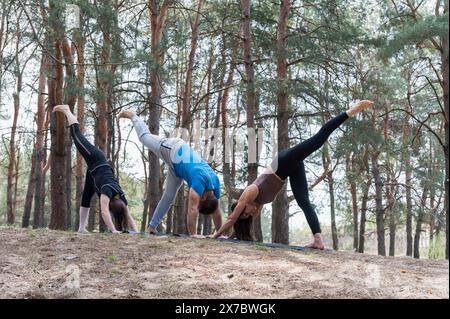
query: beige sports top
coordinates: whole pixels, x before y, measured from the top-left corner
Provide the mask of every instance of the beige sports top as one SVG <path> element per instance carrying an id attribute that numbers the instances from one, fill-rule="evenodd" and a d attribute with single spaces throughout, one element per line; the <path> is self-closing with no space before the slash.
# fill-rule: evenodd
<path id="1" fill-rule="evenodd" d="M 273 201 L 281 190 L 285 184 L 285 181 L 278 176 L 270 169 L 266 169 L 253 183 L 258 187 L 259 191 L 258 195 L 254 202 L 261 205 L 267 204 Z"/>

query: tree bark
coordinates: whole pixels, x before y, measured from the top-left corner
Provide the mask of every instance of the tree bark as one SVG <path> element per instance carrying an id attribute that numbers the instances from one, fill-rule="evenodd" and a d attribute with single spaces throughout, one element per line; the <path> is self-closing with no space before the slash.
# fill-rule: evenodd
<path id="1" fill-rule="evenodd" d="M 361 202 L 361 211 L 360 220 L 359 237 L 358 252 L 360 253 L 364 253 L 365 245 L 365 231 L 366 221 L 367 207 L 368 199 L 369 187 L 368 182 L 365 186 Z"/>
<path id="2" fill-rule="evenodd" d="M 66 74 L 65 78 L 64 95 L 64 99 L 63 103 L 68 105 L 73 112 L 77 98 L 76 89 L 76 76 L 75 71 L 73 65 L 73 56 L 71 47 L 67 38 L 64 38 L 61 43 L 62 52 L 64 57 L 65 66 Z M 69 133 L 67 131 L 65 144 L 66 150 L 66 189 L 67 197 L 66 201 L 67 211 L 67 222 L 66 229 L 70 229 L 72 226 L 72 158 L 71 154 L 72 150 L 72 139 Z"/>
<path id="3" fill-rule="evenodd" d="M 25 199 L 24 210 L 22 218 L 22 228 L 29 228 L 32 206 L 33 200 L 36 184 L 36 177 L 35 173 L 36 163 L 36 148 L 34 148 L 31 158 L 31 168 L 29 176 L 29 180 Z"/>
<path id="4" fill-rule="evenodd" d="M 347 165 L 347 180 L 349 184 L 350 192 L 352 200 L 352 205 L 353 227 L 353 250 L 358 251 L 359 236 L 358 223 L 358 207 L 357 188 L 354 175 L 355 173 L 355 156 L 356 155 L 352 154 L 346 158 Z"/>
<path id="5" fill-rule="evenodd" d="M 85 132 L 85 94 L 84 90 L 85 76 L 84 53 L 85 43 L 83 25 L 83 14 L 80 13 L 79 17 L 80 21 L 80 28 L 75 31 L 73 41 L 76 49 L 78 66 L 77 69 L 76 85 L 78 90 L 77 99 L 77 117 L 80 127 L 80 131 L 83 135 Z M 84 185 L 85 172 L 84 165 L 84 160 L 80 152 L 76 152 L 76 192 L 75 190 L 76 196 L 75 200 L 76 206 L 74 230 L 79 226 L 79 213 Z"/>
<path id="6" fill-rule="evenodd" d="M 410 135 L 410 116 L 409 114 L 411 111 L 409 102 L 404 105 L 406 110 L 405 115 L 403 130 L 402 142 L 403 146 L 403 159 L 405 167 L 405 177 L 406 199 L 406 233 L 407 239 L 406 256 L 412 256 L 413 250 L 412 221 L 413 217 L 412 204 L 412 198 L 411 194 L 412 186 L 412 169 L 410 155 L 410 149 L 409 145 Z M 407 83 L 407 97 L 408 102 L 412 93 L 411 82 L 411 74 L 408 74 Z"/>
<path id="7" fill-rule="evenodd" d="M 441 64 L 441 70 L 443 82 L 444 119 L 445 133 L 445 145 L 444 149 L 445 165 L 445 197 L 444 195 L 445 203 L 445 213 L 446 235 L 446 239 L 445 258 L 449 260 L 449 202 L 450 190 L 449 183 L 450 179 L 449 158 L 449 141 L 450 137 L 449 130 L 449 120 L 450 122 L 449 113 L 449 45 L 449 37 L 448 32 L 442 39 Z M 444 5 L 444 13 L 448 14 L 449 10 L 449 0 L 445 0 Z"/>
<path id="8" fill-rule="evenodd" d="M 197 0 L 196 12 L 195 16 L 195 20 L 191 25 L 192 34 L 191 41 L 191 47 L 188 59 L 188 64 L 187 68 L 185 81 L 184 94 L 182 104 L 182 128 L 188 129 L 191 121 L 190 110 L 190 106 L 192 91 L 192 81 L 194 65 L 196 52 L 198 45 L 199 30 L 201 10 L 202 6 L 202 0 Z"/>
<path id="9" fill-rule="evenodd" d="M 278 79 L 277 100 L 278 149 L 282 150 L 289 147 L 288 125 L 289 113 L 288 109 L 287 74 L 287 54 L 286 49 L 287 27 L 288 17 L 290 10 L 290 0 L 281 0 L 280 11 L 277 27 L 277 75 Z M 289 204 L 285 185 L 275 200 L 272 205 L 272 242 L 277 243 L 289 244 Z"/>
<path id="10" fill-rule="evenodd" d="M 69 198 L 67 192 L 67 179 L 71 177 L 67 175 L 67 156 L 69 156 L 66 145 L 68 132 L 65 116 L 59 113 L 52 115 L 50 127 L 51 133 L 51 204 L 50 229 L 67 230 L 67 225 L 68 209 L 67 205 Z M 60 62 L 62 57 L 62 52 L 61 47 L 64 36 L 62 32 L 64 29 L 60 18 L 64 9 L 62 4 L 54 0 L 49 0 L 49 9 L 50 14 L 49 25 L 51 32 L 49 32 L 49 49 L 52 54 L 58 60 L 49 59 L 47 74 L 48 74 L 48 96 L 49 110 L 52 111 L 54 106 L 63 103 L 63 67 Z"/>
<path id="11" fill-rule="evenodd" d="M 422 229 L 422 224 L 424 220 L 424 210 L 426 206 L 426 202 L 428 190 L 427 180 L 423 190 L 421 201 L 421 203 L 418 209 L 418 213 L 414 238 L 414 248 L 413 257 L 417 259 L 421 258 L 420 257 L 420 241 Z"/>
<path id="12" fill-rule="evenodd" d="M 396 223 L 396 212 L 394 208 L 393 187 L 395 180 L 394 182 L 391 178 L 388 183 L 392 184 L 386 187 L 386 197 L 388 204 L 387 210 L 389 215 L 389 256 L 395 256 L 396 233 L 397 224 Z"/>
<path id="13" fill-rule="evenodd" d="M 36 150 L 35 179 L 34 201 L 33 224 L 33 228 L 44 227 L 44 222 L 43 218 L 44 214 L 45 192 L 45 180 L 44 165 L 46 157 L 46 149 L 45 145 L 46 135 L 46 126 L 45 97 L 44 93 L 46 86 L 45 70 L 47 69 L 47 57 L 46 53 L 42 53 L 38 86 L 37 114 L 36 118 L 37 126 L 35 150 Z"/>
<path id="14" fill-rule="evenodd" d="M 153 65 L 150 71 L 150 76 L 151 90 L 149 100 L 149 119 L 148 123 L 149 129 L 152 134 L 158 135 L 160 127 L 160 118 L 162 102 L 161 93 L 160 70 L 162 65 L 164 53 L 161 49 L 161 45 L 163 38 L 163 33 L 166 23 L 170 1 L 164 0 L 161 6 L 158 7 L 159 0 L 149 0 L 148 2 L 151 42 L 151 53 L 153 61 Z M 161 196 L 160 187 L 160 165 L 158 157 L 149 151 L 148 154 L 149 162 L 148 187 L 148 220 L 152 220 L 151 219 Z M 178 192 L 181 193 L 182 189 Z"/>
<path id="15" fill-rule="evenodd" d="M 17 80 L 17 91 L 13 95 L 13 123 L 11 128 L 11 132 L 9 146 L 9 162 L 7 176 L 7 224 L 12 225 L 15 221 L 14 196 L 15 198 L 15 180 L 17 172 L 16 144 L 16 134 L 18 117 L 20 101 L 20 96 L 19 98 L 20 91 L 19 87 L 21 86 L 21 75 Z"/>
<path id="16" fill-rule="evenodd" d="M 18 168 L 16 156 L 16 134 L 20 103 L 20 96 L 22 89 L 22 71 L 19 59 L 19 45 L 22 39 L 19 20 L 17 20 L 16 27 L 16 36 L 17 36 L 15 49 L 14 62 L 15 60 L 14 72 L 16 76 L 16 89 L 13 95 L 13 119 L 10 136 L 9 147 L 9 163 L 7 173 L 7 192 L 6 196 L 7 200 L 7 224 L 12 225 L 15 221 L 15 202 L 14 198 L 16 197 L 15 191 L 16 187 L 16 174 L 18 174 Z"/>
<path id="17" fill-rule="evenodd" d="M 333 170 L 327 170 L 326 178 L 327 178 L 328 187 L 330 203 L 331 230 L 332 234 L 333 249 L 338 251 L 339 245 L 338 234 L 336 222 L 335 196 L 334 183 Z M 326 143 L 323 147 L 322 159 L 324 168 L 330 166 L 331 162 L 331 158 L 328 151 L 328 146 Z"/>
<path id="18" fill-rule="evenodd" d="M 377 240 L 378 246 L 378 254 L 384 256 L 386 255 L 385 242 L 384 216 L 384 212 L 382 200 L 382 186 L 383 186 L 380 174 L 378 161 L 379 155 L 379 151 L 374 150 L 372 156 L 372 172 L 374 179 L 375 184 L 375 188 L 376 216 Z"/>
<path id="19" fill-rule="evenodd" d="M 250 10 L 250 0 L 241 0 L 242 18 L 241 25 L 242 35 L 243 57 L 246 74 L 244 81 L 246 85 L 246 108 L 248 136 L 253 136 L 254 140 L 249 138 L 248 143 L 248 161 L 247 166 L 248 174 L 247 181 L 249 186 L 251 184 L 256 180 L 258 171 L 258 147 L 255 120 L 256 104 L 254 78 L 254 69 L 251 52 L 252 46 Z M 261 221 L 261 215 L 258 215 L 253 222 L 253 232 L 257 241 L 262 242 L 263 240 Z"/>
<path id="20" fill-rule="evenodd" d="M 5 24 L 8 20 L 10 10 L 12 3 L 13 2 L 3 1 L 1 3 L 0 32 L 0 105 L 2 105 L 3 99 L 2 101 L 3 94 L 2 96 L 3 80 L 3 66 L 4 62 L 3 58 L 3 54 L 6 40 L 5 35 Z"/>
<path id="21" fill-rule="evenodd" d="M 108 103 L 110 90 L 109 89 L 112 85 L 112 79 L 114 75 L 111 66 L 111 46 L 112 26 L 114 18 L 109 16 L 108 13 L 111 13 L 113 4 L 111 0 L 101 0 L 99 9 L 99 22 L 102 32 L 102 38 L 103 42 L 100 51 L 100 65 L 96 68 L 97 91 L 96 107 L 97 107 L 95 126 L 95 142 L 98 148 L 104 152 L 105 156 L 108 156 L 109 130 L 110 117 L 109 112 L 109 107 Z M 102 218 L 99 216 L 99 232 L 105 232 L 107 228 Z M 114 10 L 113 14 L 118 14 Z M 101 210 L 98 211 L 101 215 Z"/>

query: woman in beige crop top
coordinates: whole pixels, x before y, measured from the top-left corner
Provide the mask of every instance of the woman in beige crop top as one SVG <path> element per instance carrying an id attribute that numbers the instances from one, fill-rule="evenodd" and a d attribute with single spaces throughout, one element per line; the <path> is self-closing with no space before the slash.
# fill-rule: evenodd
<path id="1" fill-rule="evenodd" d="M 320 224 L 316 213 L 309 200 L 307 181 L 303 162 L 305 158 L 321 147 L 326 141 L 332 132 L 338 128 L 344 122 L 349 118 L 373 105 L 373 101 L 363 100 L 355 103 L 346 111 L 328 121 L 315 135 L 292 148 L 281 151 L 276 159 L 255 181 L 244 190 L 237 203 L 233 204 L 231 208 L 232 212 L 226 221 L 218 231 L 214 234 L 213 238 L 217 238 L 227 233 L 230 228 L 234 226 L 234 234 L 231 236 L 241 240 L 253 240 L 252 227 L 253 219 L 260 214 L 264 205 L 273 201 L 284 186 L 285 186 L 288 176 L 295 199 L 303 211 L 313 234 L 314 240 L 307 247 L 319 249 L 324 249 L 324 245 L 321 234 Z"/>

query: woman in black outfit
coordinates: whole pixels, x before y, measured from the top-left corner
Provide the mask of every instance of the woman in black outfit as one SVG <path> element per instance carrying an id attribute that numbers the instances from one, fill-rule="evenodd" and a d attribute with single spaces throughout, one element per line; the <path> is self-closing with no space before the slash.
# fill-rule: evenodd
<path id="1" fill-rule="evenodd" d="M 106 158 L 103 152 L 88 141 L 80 131 L 78 120 L 72 113 L 68 105 L 58 105 L 54 107 L 53 112 L 57 111 L 65 114 L 69 124 L 72 137 L 77 149 L 86 161 L 87 167 L 85 182 L 80 210 L 80 217 L 79 232 L 86 232 L 86 228 L 90 207 L 90 202 L 92 197 L 95 193 L 99 196 L 100 200 L 101 215 L 108 229 L 113 233 L 119 233 L 125 230 L 137 232 L 136 224 L 131 215 L 125 195 L 114 175 L 113 169 L 108 163 Z"/>
<path id="2" fill-rule="evenodd" d="M 372 101 L 365 100 L 358 101 L 346 111 L 328 121 L 314 136 L 291 148 L 281 151 L 270 167 L 266 168 L 256 180 L 244 190 L 237 203 L 233 204 L 232 208 L 232 212 L 226 221 L 213 237 L 218 238 L 234 225 L 234 237 L 241 240 L 253 240 L 252 227 L 253 218 L 261 213 L 263 206 L 273 201 L 284 186 L 288 177 L 292 188 L 293 194 L 298 204 L 305 214 L 308 223 L 314 237 L 313 241 L 308 247 L 312 248 L 323 249 L 324 245 L 321 234 L 320 224 L 316 213 L 309 200 L 308 187 L 303 160 L 317 150 L 326 142 L 331 133 L 349 118 L 373 105 Z"/>

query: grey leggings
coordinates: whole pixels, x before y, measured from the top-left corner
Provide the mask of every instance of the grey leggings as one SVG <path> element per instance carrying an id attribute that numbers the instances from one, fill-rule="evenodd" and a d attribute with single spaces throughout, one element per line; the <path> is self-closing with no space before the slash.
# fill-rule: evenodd
<path id="1" fill-rule="evenodd" d="M 137 116 L 132 117 L 133 125 L 140 141 L 145 146 L 168 165 L 169 169 L 166 179 L 165 190 L 157 206 L 149 225 L 150 227 L 155 228 L 160 224 L 170 208 L 176 196 L 179 189 L 183 183 L 183 179 L 176 176 L 173 170 L 173 164 L 170 158 L 169 154 L 171 150 L 177 150 L 178 145 L 181 146 L 183 142 L 181 139 L 167 139 L 151 134 L 145 122 Z"/>

